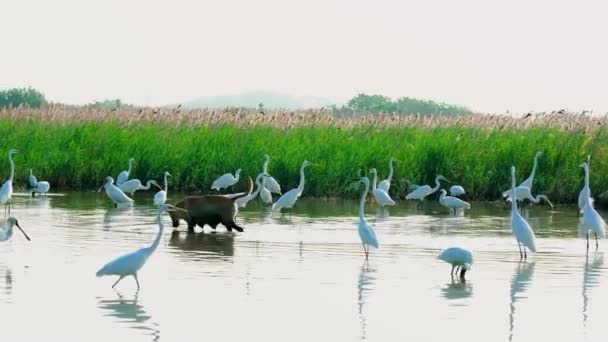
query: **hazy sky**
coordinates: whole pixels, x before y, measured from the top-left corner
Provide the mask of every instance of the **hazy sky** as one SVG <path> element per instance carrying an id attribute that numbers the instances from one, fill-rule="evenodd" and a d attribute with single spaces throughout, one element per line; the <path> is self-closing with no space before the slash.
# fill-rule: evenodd
<path id="1" fill-rule="evenodd" d="M 366 0 L 272 0 L 170 1 L 0 0 L 0 87 L 32 86 L 41 90 L 52 100 L 73 103 L 82 103 L 109 98 L 118 98 L 137 104 L 157 105 L 178 102 L 202 96 L 228 94 L 254 90 L 271 90 L 296 95 L 316 95 L 342 101 L 360 92 L 385 94 L 392 97 L 411 96 L 467 105 L 481 111 L 518 111 L 559 109 L 608 111 L 606 85 L 608 81 L 607 4 L 603 1 L 514 0 L 506 1 L 478 0 Z"/>

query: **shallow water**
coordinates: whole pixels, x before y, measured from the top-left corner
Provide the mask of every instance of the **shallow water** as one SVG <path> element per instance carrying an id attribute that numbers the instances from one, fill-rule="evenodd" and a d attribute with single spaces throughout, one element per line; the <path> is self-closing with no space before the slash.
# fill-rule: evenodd
<path id="1" fill-rule="evenodd" d="M 605 341 L 608 335 L 603 319 L 608 316 L 608 278 L 604 261 L 608 243 L 601 240 L 599 251 L 585 254 L 585 243 L 577 232 L 578 220 L 575 209 L 532 206 L 525 214 L 537 235 L 539 252 L 522 263 L 510 231 L 508 209 L 497 203 L 476 203 L 465 216 L 451 217 L 442 206 L 429 202 L 419 211 L 414 203 L 399 202 L 397 206 L 381 212 L 368 201 L 367 218 L 375 227 L 381 246 L 371 254 L 369 262 L 365 263 L 356 228 L 357 202 L 348 201 L 299 200 L 292 214 L 275 214 L 253 202 L 238 215 L 246 232 L 230 234 L 220 225 L 217 234 L 187 234 L 183 225 L 174 233 L 165 214 L 166 230 L 162 244 L 138 275 L 142 287 L 138 293 L 133 278 L 126 278 L 113 289 L 114 277 L 95 278 L 95 272 L 110 259 L 151 243 L 158 229 L 150 192 L 137 192 L 134 207 L 113 209 L 104 194 L 78 193 L 35 199 L 15 195 L 12 213 L 33 240 L 28 243 L 17 230 L 11 241 L 0 243 L 0 317 L 3 341 L 59 340 L 68 341 L 164 341 L 196 340 L 231 341 L 246 339 L 278 341 L 392 341 L 396 340 L 433 341 L 444 339 L 487 341 L 528 341 L 532 340 Z M 475 262 L 465 284 L 450 279 L 450 266 L 436 259 L 441 249 L 457 244 L 473 250 Z"/>

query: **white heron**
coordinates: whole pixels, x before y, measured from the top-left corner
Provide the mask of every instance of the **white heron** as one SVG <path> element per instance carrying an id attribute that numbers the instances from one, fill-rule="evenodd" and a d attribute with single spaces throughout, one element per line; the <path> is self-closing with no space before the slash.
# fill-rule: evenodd
<path id="1" fill-rule="evenodd" d="M 42 195 L 47 193 L 50 189 L 50 183 L 46 181 L 41 181 L 39 182 L 32 172 L 32 169 L 30 169 L 29 172 L 28 182 L 29 190 L 32 194 L 32 197 L 34 197 L 36 193 L 40 193 Z"/>
<path id="2" fill-rule="evenodd" d="M 388 193 L 390 188 L 394 170 L 393 167 L 393 163 L 394 161 L 398 161 L 396 158 L 392 157 L 389 160 L 389 174 L 387 178 L 383 180 L 379 183 L 378 188 L 383 190 L 387 192 Z"/>
<path id="3" fill-rule="evenodd" d="M 162 190 L 162 189 L 155 180 L 148 180 L 145 187 L 141 182 L 139 179 L 131 179 L 117 186 L 123 191 L 123 192 L 132 194 L 130 195 L 134 197 L 134 193 L 139 190 L 149 190 L 151 187 L 153 185 Z"/>
<path id="4" fill-rule="evenodd" d="M 30 169 L 29 172 L 28 182 L 29 188 L 33 188 L 37 187 L 37 182 L 38 184 L 37 178 L 33 175 L 32 171 L 34 170 Z"/>
<path id="5" fill-rule="evenodd" d="M 141 288 L 137 277 L 137 273 L 144 265 L 152 253 L 157 249 L 164 231 L 164 226 L 161 217 L 161 213 L 176 210 L 171 205 L 164 204 L 159 207 L 157 217 L 159 228 L 157 235 L 151 245 L 121 256 L 104 265 L 96 274 L 97 277 L 109 275 L 114 275 L 119 276 L 118 280 L 112 285 L 113 289 L 125 276 L 132 276 L 135 280 L 137 284 L 137 289 Z"/>
<path id="6" fill-rule="evenodd" d="M 583 167 L 584 164 L 579 165 L 584 168 L 585 172 L 585 180 L 583 189 L 581 190 L 579 194 L 578 201 L 579 213 L 582 214 L 587 201 L 587 197 L 591 198 L 591 200 L 592 204 L 594 200 L 591 197 L 591 193 L 589 183 L 589 175 L 590 159 L 590 155 L 588 155 L 587 160 L 587 167 Z"/>
<path id="7" fill-rule="evenodd" d="M 255 181 L 256 185 L 256 187 L 255 191 L 249 193 L 247 196 L 239 198 L 235 201 L 235 205 L 237 205 L 237 207 L 242 208 L 246 207 L 247 203 L 252 200 L 260 193 L 261 189 L 265 186 L 265 181 L 268 179 L 264 176 L 267 174 L 263 173 L 259 173 L 261 174 L 258 174 Z"/>
<path id="8" fill-rule="evenodd" d="M 517 202 L 521 202 L 522 208 L 526 199 L 533 203 L 537 204 L 545 202 L 553 209 L 553 205 L 547 196 L 541 194 L 534 197 L 531 193 L 530 187 L 523 186 L 519 186 L 515 188 Z M 510 190 L 506 192 L 507 194 L 506 201 L 508 202 L 512 201 L 512 190 Z"/>
<path id="9" fill-rule="evenodd" d="M 447 192 L 443 188 L 440 191 L 440 196 L 439 200 L 440 204 L 449 209 L 451 214 L 453 212 L 455 216 L 458 209 L 471 209 L 471 204 L 456 197 L 450 196 L 446 196 Z"/>
<path id="10" fill-rule="evenodd" d="M 0 190 L 0 203 L 3 203 L 5 206 L 5 218 L 6 216 L 6 210 L 8 205 L 8 213 L 10 216 L 10 203 L 12 196 L 13 190 L 13 186 L 12 184 L 14 176 L 14 163 L 11 156 L 19 152 L 15 149 L 11 149 L 8 154 L 8 158 L 10 165 L 10 172 L 8 180 L 4 182 Z"/>
<path id="11" fill-rule="evenodd" d="M 272 204 L 273 201 L 271 191 L 265 186 L 261 188 L 259 194 L 261 199 L 263 203 L 267 205 Z M 265 178 L 264 176 L 264 183 L 267 179 L 266 176 Z"/>
<path id="12" fill-rule="evenodd" d="M 519 213 L 516 206 L 517 198 L 517 192 L 515 189 L 515 167 L 511 166 L 512 186 L 512 192 L 515 198 L 512 202 L 511 215 L 511 224 L 512 232 L 517 242 L 520 254 L 520 258 L 527 258 L 526 248 L 533 252 L 537 251 L 536 247 L 535 234 L 528 223 Z M 521 245 L 523 245 L 523 254 L 521 246 Z"/>
<path id="13" fill-rule="evenodd" d="M 368 177 L 361 177 L 360 180 L 365 186 L 365 188 L 360 201 L 359 210 L 359 214 L 358 231 L 361 241 L 365 255 L 367 261 L 369 254 L 369 245 L 375 248 L 379 248 L 379 244 L 374 230 L 372 226 L 366 221 L 364 213 L 366 199 L 370 186 Z"/>
<path id="14" fill-rule="evenodd" d="M 112 177 L 108 176 L 104 182 L 104 184 L 99 188 L 98 193 L 104 188 L 107 195 L 115 204 L 115 207 L 118 207 L 119 204 L 132 204 L 134 201 L 130 198 L 119 188 L 114 185 L 114 180 Z"/>
<path id="15" fill-rule="evenodd" d="M 598 238 L 604 238 L 605 236 L 606 223 L 595 209 L 594 209 L 590 194 L 587 194 L 586 200 L 586 204 L 583 209 L 583 228 L 585 232 L 587 241 L 587 251 L 589 248 L 589 231 L 593 232 L 595 236 L 596 246 L 596 251 L 599 246 L 598 242 Z M 586 174 L 585 181 L 585 185 L 588 189 L 589 183 L 589 165 L 586 163 L 579 165 L 584 168 Z"/>
<path id="16" fill-rule="evenodd" d="M 537 151 L 534 158 L 533 163 L 533 167 L 531 172 L 528 178 L 523 181 L 519 186 L 528 187 L 531 191 L 536 170 L 538 162 L 538 157 L 542 155 L 544 153 L 541 151 Z M 510 190 L 505 190 L 507 191 L 503 192 L 503 197 L 508 197 L 509 193 Z"/>
<path id="17" fill-rule="evenodd" d="M 395 204 L 394 200 L 391 199 L 389 194 L 384 190 L 376 187 L 377 177 L 377 170 L 374 168 L 372 168 L 371 171 L 374 175 L 372 183 L 372 192 L 376 201 L 377 202 L 379 206 L 384 207 L 383 206 L 387 205 L 391 206 Z"/>
<path id="18" fill-rule="evenodd" d="M 287 192 L 280 197 L 272 206 L 272 210 L 279 210 L 282 208 L 290 208 L 294 205 L 297 200 L 301 195 L 304 189 L 305 179 L 304 169 L 308 166 L 313 166 L 317 164 L 309 162 L 305 160 L 302 164 L 300 171 L 300 182 L 298 187 Z"/>
<path id="19" fill-rule="evenodd" d="M 129 179 L 130 173 L 132 169 L 132 165 L 135 160 L 134 158 L 130 158 L 128 162 L 128 170 L 125 170 L 119 173 L 116 180 L 116 184 L 119 185 L 125 182 Z"/>
<path id="20" fill-rule="evenodd" d="M 281 195 L 282 195 L 281 188 L 278 182 L 273 177 L 269 175 L 267 169 L 270 158 L 269 154 L 264 154 L 265 161 L 263 165 L 263 168 L 262 173 L 266 174 L 265 178 L 265 186 L 271 193 L 275 193 Z"/>
<path id="21" fill-rule="evenodd" d="M 450 187 L 449 190 L 451 196 L 460 196 L 465 194 L 465 190 L 462 186 L 458 185 L 454 185 Z"/>
<path id="22" fill-rule="evenodd" d="M 440 187 L 440 180 L 443 180 L 449 182 L 445 177 L 441 175 L 437 175 L 435 179 L 436 187 L 432 188 L 428 185 L 420 186 L 405 196 L 406 200 L 414 199 L 415 200 L 419 200 L 418 206 L 421 207 L 422 203 L 427 196 L 432 194 L 437 191 Z"/>
<path id="23" fill-rule="evenodd" d="M 172 176 L 167 170 L 164 174 L 164 190 L 162 189 L 154 195 L 153 200 L 153 204 L 159 206 L 165 203 L 167 198 L 168 190 L 168 182 L 167 177 Z"/>
<path id="24" fill-rule="evenodd" d="M 211 189 L 216 189 L 214 190 L 220 191 L 221 189 L 229 187 L 235 184 L 239 181 L 241 169 L 236 170 L 234 177 L 232 174 L 228 173 L 225 174 L 216 179 L 212 184 Z"/>
<path id="25" fill-rule="evenodd" d="M 460 247 L 451 247 L 442 251 L 442 252 L 437 258 L 448 263 L 452 265 L 451 273 L 452 277 L 456 268 L 456 275 L 460 267 L 460 276 L 461 280 L 465 281 L 465 273 L 472 267 L 473 263 L 473 257 L 471 251 Z"/>
<path id="26" fill-rule="evenodd" d="M 12 217 L 10 217 L 6 220 L 5 225 L 6 223 L 6 228 L 0 227 L 0 242 L 3 241 L 7 241 L 12 237 L 13 233 L 13 227 L 16 226 L 21 231 L 25 238 L 29 241 L 31 241 L 31 239 L 30 238 L 20 226 L 16 218 Z"/>

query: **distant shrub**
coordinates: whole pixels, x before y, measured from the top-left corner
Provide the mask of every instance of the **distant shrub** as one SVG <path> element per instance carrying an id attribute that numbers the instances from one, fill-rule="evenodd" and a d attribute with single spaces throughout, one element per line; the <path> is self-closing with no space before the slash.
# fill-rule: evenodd
<path id="1" fill-rule="evenodd" d="M 0 108 L 13 107 L 13 108 L 18 107 L 24 105 L 28 106 L 32 108 L 39 108 L 47 104 L 47 102 L 44 95 L 40 92 L 32 88 L 13 88 L 6 90 L 0 91 Z"/>

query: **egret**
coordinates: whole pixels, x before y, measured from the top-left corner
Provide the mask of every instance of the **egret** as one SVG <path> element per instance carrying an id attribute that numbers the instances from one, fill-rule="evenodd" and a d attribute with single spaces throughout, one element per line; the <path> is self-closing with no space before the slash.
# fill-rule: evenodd
<path id="1" fill-rule="evenodd" d="M 19 152 L 15 149 L 11 149 L 8 154 L 8 158 L 10 163 L 10 174 L 8 180 L 4 182 L 0 190 L 0 203 L 3 203 L 5 206 L 5 218 L 6 216 L 6 210 L 8 205 L 8 213 L 10 216 L 10 201 L 12 196 L 13 190 L 13 186 L 12 184 L 14 176 L 14 163 L 11 156 Z"/>
<path id="2" fill-rule="evenodd" d="M 38 183 L 37 178 L 33 175 L 32 170 L 31 168 L 29 171 L 28 184 L 30 189 L 31 188 L 36 188 Z"/>
<path id="3" fill-rule="evenodd" d="M 267 169 L 270 158 L 268 154 L 264 154 L 265 161 L 263 165 L 263 168 L 262 173 L 267 174 L 265 181 L 265 187 L 272 193 L 276 193 L 280 195 L 282 195 L 281 188 L 279 184 L 273 177 L 269 175 Z"/>
<path id="4" fill-rule="evenodd" d="M 451 274 L 453 277 L 455 269 L 460 268 L 460 277 L 463 282 L 465 279 L 465 274 L 472 266 L 473 262 L 473 258 L 472 254 L 469 250 L 459 247 L 451 247 L 444 250 L 437 258 L 448 263 L 452 265 Z"/>
<path id="5" fill-rule="evenodd" d="M 50 183 L 46 181 L 39 181 L 38 183 L 37 181 L 37 186 L 34 188 L 29 190 L 32 192 L 32 197 L 36 196 L 35 195 L 35 193 L 39 193 L 42 195 L 46 195 L 46 194 L 50 189 Z"/>
<path id="6" fill-rule="evenodd" d="M 118 207 L 119 204 L 132 204 L 134 201 L 130 198 L 119 188 L 114 185 L 114 179 L 108 176 L 105 181 L 103 185 L 99 188 L 98 193 L 104 188 L 108 197 L 115 203 L 115 207 Z"/>
<path id="7" fill-rule="evenodd" d="M 256 185 L 256 190 L 248 194 L 247 196 L 239 198 L 235 201 L 235 203 L 238 207 L 242 208 L 246 207 L 247 203 L 253 199 L 259 194 L 261 189 L 265 186 L 265 181 L 268 179 L 265 177 L 265 173 L 262 173 L 258 174 L 255 181 Z"/>
<path id="8" fill-rule="evenodd" d="M 378 205 L 382 207 L 386 205 L 395 205 L 395 203 L 390 197 L 388 193 L 384 190 L 376 187 L 377 177 L 377 170 L 374 168 L 372 168 L 371 171 L 374 175 L 373 181 L 372 184 L 372 192 L 376 201 Z"/>
<path id="9" fill-rule="evenodd" d="M 148 190 L 150 189 L 152 185 L 154 185 L 161 190 L 162 190 L 158 184 L 155 180 L 148 180 L 145 187 L 144 187 L 139 179 L 131 179 L 127 181 L 126 181 L 119 185 L 118 186 L 123 192 L 132 194 L 130 195 L 134 197 L 134 193 L 139 190 Z"/>
<path id="10" fill-rule="evenodd" d="M 388 193 L 390 188 L 393 175 L 393 161 L 398 161 L 396 158 L 392 157 L 389 160 L 389 174 L 387 178 L 383 180 L 379 183 L 378 188 L 383 190 L 387 192 Z"/>
<path id="11" fill-rule="evenodd" d="M 528 187 L 531 191 L 536 170 L 538 162 L 538 157 L 542 155 L 544 153 L 540 151 L 537 151 L 534 158 L 533 163 L 533 167 L 531 173 L 527 179 L 522 182 L 519 186 Z M 508 191 L 503 192 L 503 197 L 508 197 L 509 193 L 510 190 L 506 190 Z"/>
<path id="12" fill-rule="evenodd" d="M 446 196 L 447 192 L 443 189 L 442 188 L 440 192 L 440 196 L 439 200 L 440 204 L 447 208 L 449 208 L 451 213 L 453 212 L 455 216 L 456 214 L 457 209 L 470 209 L 471 207 L 470 203 L 467 202 L 460 199 L 456 197 L 450 196 Z"/>
<path id="13" fill-rule="evenodd" d="M 229 187 L 237 183 L 240 177 L 240 175 L 241 169 L 239 169 L 235 172 L 235 176 L 229 173 L 227 173 L 221 176 L 215 180 L 212 184 L 211 189 L 216 189 L 214 190 L 220 191 L 221 189 Z"/>
<path id="14" fill-rule="evenodd" d="M 462 186 L 458 185 L 454 185 L 449 188 L 450 194 L 452 196 L 460 196 L 465 194 L 465 190 Z"/>
<path id="15" fill-rule="evenodd" d="M 412 199 L 419 200 L 418 206 L 420 207 L 426 196 L 430 195 L 437 191 L 440 187 L 440 180 L 443 180 L 449 182 L 445 177 L 441 175 L 437 175 L 435 179 L 436 187 L 432 188 L 428 185 L 420 186 L 405 196 L 406 200 Z"/>
<path id="16" fill-rule="evenodd" d="M 517 242 L 521 258 L 527 259 L 526 246 L 531 252 L 536 252 L 535 234 L 528 223 L 519 213 L 516 206 L 517 198 L 517 192 L 515 189 L 515 167 L 511 166 L 512 186 L 512 194 L 516 197 L 512 200 L 511 217 L 511 224 L 512 232 Z M 521 245 L 523 245 L 523 254 L 522 251 Z"/>
<path id="17" fill-rule="evenodd" d="M 605 237 L 605 231 L 606 223 L 595 209 L 594 209 L 590 195 L 591 194 L 587 194 L 586 200 L 586 204 L 583 209 L 583 228 L 585 231 L 587 242 L 587 251 L 589 248 L 589 231 L 592 231 L 594 233 L 596 242 L 596 251 L 599 246 L 598 241 L 598 237 L 603 238 Z M 579 165 L 584 168 L 586 173 L 585 182 L 585 186 L 589 189 L 589 167 L 587 163 Z"/>
<path id="18" fill-rule="evenodd" d="M 125 170 L 119 173 L 116 180 L 116 184 L 119 185 L 127 181 L 129 178 L 130 173 L 132 169 L 132 165 L 135 160 L 134 158 L 130 158 L 128 162 L 129 165 L 128 170 Z"/>
<path id="19" fill-rule="evenodd" d="M 305 160 L 302 164 L 300 171 L 300 182 L 298 187 L 287 192 L 280 197 L 272 206 L 272 210 L 279 210 L 282 208 L 290 208 L 294 205 L 296 201 L 301 195 L 304 189 L 305 179 L 304 169 L 308 166 L 313 166 L 317 164 L 309 162 Z"/>
<path id="20" fill-rule="evenodd" d="M 367 261 L 369 254 L 369 245 L 377 249 L 379 246 L 377 238 L 373 228 L 366 220 L 364 215 L 365 203 L 368 192 L 370 186 L 368 177 L 361 177 L 360 180 L 365 186 L 365 188 L 360 201 L 359 210 L 359 214 L 358 231 L 361 241 L 365 255 Z"/>
<path id="21" fill-rule="evenodd" d="M 154 205 L 158 205 L 159 206 L 165 203 L 167 198 L 168 188 L 168 182 L 167 178 L 168 176 L 172 176 L 167 170 L 164 174 L 164 190 L 162 189 L 154 195 L 153 200 Z"/>
<path id="22" fill-rule="evenodd" d="M 265 186 L 260 189 L 260 193 L 259 194 L 261 199 L 264 204 L 272 204 L 273 199 L 270 191 L 267 187 L 266 188 Z M 264 181 L 268 178 L 264 177 L 265 179 Z"/>
<path id="23" fill-rule="evenodd" d="M 583 214 L 582 213 L 587 201 L 587 197 L 591 198 L 592 204 L 593 202 L 593 197 L 592 199 L 591 197 L 591 193 L 589 185 L 589 175 L 590 159 L 590 155 L 588 155 L 587 160 L 587 167 L 584 167 L 585 173 L 585 180 L 583 189 L 581 190 L 579 194 L 578 201 L 579 213 Z M 583 167 L 584 163 L 579 166 Z"/>
<path id="24" fill-rule="evenodd" d="M 523 186 L 519 186 L 515 188 L 517 201 L 522 203 L 522 207 L 525 202 L 523 201 L 528 200 L 536 204 L 543 202 L 546 202 L 553 209 L 553 205 L 547 196 L 542 194 L 535 197 L 531 194 L 530 188 Z M 512 195 L 511 197 L 512 190 L 509 190 L 507 193 L 506 201 L 512 201 Z"/>
<path id="25" fill-rule="evenodd" d="M 130 253 L 124 255 L 117 258 L 103 266 L 96 274 L 97 277 L 108 275 L 114 275 L 119 276 L 118 280 L 112 285 L 113 289 L 125 276 L 131 276 L 136 280 L 138 291 L 140 287 L 137 276 L 137 272 L 142 268 L 152 253 L 157 249 L 164 231 L 164 226 L 162 222 L 161 215 L 162 212 L 173 211 L 175 210 L 171 205 L 164 204 L 159 207 L 157 217 L 159 228 L 158 232 L 154 240 L 150 246 L 142 248 Z"/>
<path id="26" fill-rule="evenodd" d="M 13 233 L 13 227 L 16 226 L 22 233 L 28 241 L 32 241 L 31 240 L 30 238 L 20 226 L 16 218 L 12 217 L 9 217 L 6 221 L 6 228 L 4 228 L 0 227 L 0 241 L 7 241 L 12 237 Z"/>

